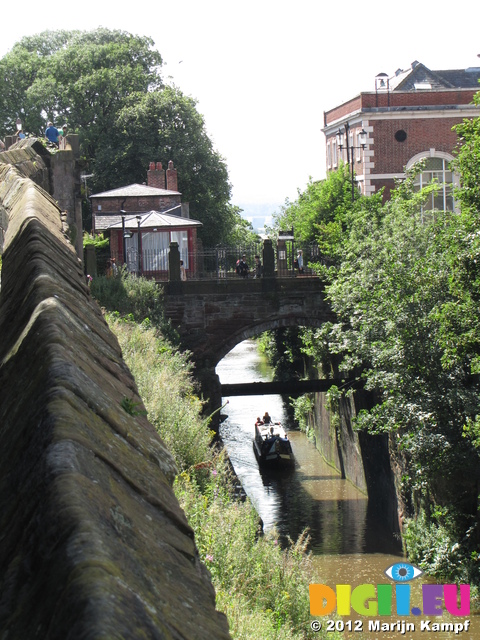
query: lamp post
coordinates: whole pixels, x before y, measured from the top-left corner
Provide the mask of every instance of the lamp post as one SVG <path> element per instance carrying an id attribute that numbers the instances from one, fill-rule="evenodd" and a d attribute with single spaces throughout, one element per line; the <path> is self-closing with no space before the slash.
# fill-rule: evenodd
<path id="1" fill-rule="evenodd" d="M 138 275 L 141 275 L 143 270 L 142 249 L 141 226 L 141 216 L 137 214 L 136 218 L 137 222 L 138 234 Z"/>
<path id="2" fill-rule="evenodd" d="M 122 220 L 122 240 L 123 246 L 122 244 L 123 254 L 123 264 L 127 264 L 126 253 L 126 239 L 132 237 L 132 235 L 131 231 L 126 231 L 125 224 L 125 217 L 126 211 L 122 210 L 119 212 L 123 215 L 121 216 Z"/>
<path id="3" fill-rule="evenodd" d="M 347 162 L 350 166 L 351 172 L 351 185 L 352 203 L 354 200 L 355 183 L 354 170 L 354 149 L 360 149 L 364 150 L 366 146 L 367 136 L 367 132 L 362 128 L 358 135 L 359 146 L 349 145 L 349 139 L 350 127 L 347 121 L 344 126 L 344 130 L 339 128 L 336 135 L 338 148 L 342 151 L 344 146 L 345 146 L 347 154 Z M 345 143 L 344 140 L 344 135 L 345 137 Z"/>

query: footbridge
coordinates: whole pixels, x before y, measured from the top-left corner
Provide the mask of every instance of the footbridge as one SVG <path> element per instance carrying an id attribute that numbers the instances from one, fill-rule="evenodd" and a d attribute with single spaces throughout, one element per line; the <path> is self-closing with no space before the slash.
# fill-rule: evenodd
<path id="1" fill-rule="evenodd" d="M 325 296 L 324 284 L 317 276 L 277 277 L 273 276 L 258 279 L 170 282 L 164 285 L 165 297 L 165 313 L 179 333 L 183 347 L 189 350 L 196 365 L 196 376 L 201 382 L 204 395 L 209 401 L 208 410 L 212 412 L 221 406 L 222 391 L 215 368 L 221 359 L 238 344 L 249 338 L 257 336 L 265 331 L 298 326 L 321 327 L 326 321 L 335 321 L 335 316 Z"/>

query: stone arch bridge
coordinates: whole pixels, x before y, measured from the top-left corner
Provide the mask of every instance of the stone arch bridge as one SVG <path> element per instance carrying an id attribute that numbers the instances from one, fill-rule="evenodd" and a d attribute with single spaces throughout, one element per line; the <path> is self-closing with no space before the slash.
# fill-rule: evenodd
<path id="1" fill-rule="evenodd" d="M 221 387 L 215 372 L 216 365 L 231 349 L 244 340 L 267 331 L 283 327 L 302 326 L 319 327 L 326 322 L 335 320 L 335 316 L 325 298 L 324 286 L 319 277 L 313 277 L 247 279 L 210 281 L 169 282 L 165 287 L 165 313 L 181 336 L 182 346 L 191 351 L 196 367 L 196 376 L 201 382 L 204 396 L 210 400 L 209 410 L 216 410 L 221 405 Z"/>

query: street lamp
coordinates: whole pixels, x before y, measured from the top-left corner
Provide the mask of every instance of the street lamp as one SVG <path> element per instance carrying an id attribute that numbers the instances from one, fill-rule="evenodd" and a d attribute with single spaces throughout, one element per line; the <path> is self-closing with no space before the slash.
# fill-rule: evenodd
<path id="1" fill-rule="evenodd" d="M 137 214 L 136 218 L 137 222 L 138 234 L 138 274 L 141 275 L 143 270 L 142 249 L 141 226 L 141 216 Z"/>
<path id="2" fill-rule="evenodd" d="M 123 210 L 120 210 L 122 222 L 122 238 L 123 260 L 123 264 L 127 264 L 126 253 L 126 239 L 131 238 L 132 234 L 130 230 L 126 230 L 125 223 L 126 211 L 122 209 Z"/>
<path id="3" fill-rule="evenodd" d="M 362 128 L 358 135 L 359 146 L 349 145 L 349 139 L 350 127 L 347 121 L 343 130 L 339 128 L 336 135 L 338 148 L 342 151 L 344 146 L 345 146 L 347 154 L 347 162 L 350 166 L 351 172 L 351 179 L 352 201 L 354 201 L 355 180 L 354 173 L 354 149 L 360 149 L 364 150 L 366 146 L 367 136 L 367 132 Z"/>

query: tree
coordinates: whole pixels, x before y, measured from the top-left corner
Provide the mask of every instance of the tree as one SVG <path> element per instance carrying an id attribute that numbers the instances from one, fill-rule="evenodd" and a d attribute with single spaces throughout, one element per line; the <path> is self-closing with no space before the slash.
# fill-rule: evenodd
<path id="1" fill-rule="evenodd" d="M 460 188 L 455 191 L 455 200 L 461 204 L 461 209 L 464 214 L 468 212 L 478 217 L 480 213 L 480 118 L 474 118 L 472 119 L 464 119 L 462 123 L 456 126 L 455 130 L 459 137 L 459 143 L 456 158 L 453 163 L 453 167 L 461 176 L 461 183 Z M 480 92 L 474 96 L 474 103 L 480 107 Z"/>
<path id="2" fill-rule="evenodd" d="M 361 197 L 358 191 L 354 192 L 356 198 L 352 202 L 351 179 L 348 166 L 342 163 L 337 171 L 330 172 L 325 180 L 319 181 L 310 180 L 304 192 L 299 191 L 298 198 L 295 202 L 287 201 L 281 212 L 274 217 L 276 227 L 282 230 L 293 228 L 297 242 L 302 243 L 317 242 L 324 257 L 336 262 L 340 259 L 343 241 L 349 224 L 349 220 Z"/>
<path id="3" fill-rule="evenodd" d="M 109 130 L 124 98 L 133 93 L 156 89 L 163 85 L 159 71 L 162 63 L 160 54 L 152 50 L 153 40 L 101 28 L 91 32 L 68 31 L 44 32 L 38 35 L 24 38 L 0 61 L 0 85 L 2 100 L 0 111 L 0 122 L 1 132 L 4 136 L 17 115 L 22 119 L 25 130 L 40 136 L 50 118 L 60 124 L 66 121 L 70 127 L 80 132 L 87 152 L 102 133 Z"/>
<path id="4" fill-rule="evenodd" d="M 426 220 L 420 208 L 427 194 L 413 192 L 413 177 L 409 178 L 392 193 L 392 200 L 377 212 L 360 209 L 352 225 L 347 242 L 345 255 L 335 281 L 326 289 L 339 323 L 327 327 L 316 336 L 318 343 L 340 357 L 342 371 L 360 371 L 367 389 L 374 391 L 378 402 L 371 410 L 362 412 L 357 419 L 357 428 L 390 433 L 407 464 L 403 488 L 406 496 L 411 496 L 417 512 L 423 512 L 429 527 L 447 530 L 454 541 L 461 541 L 466 555 L 470 544 L 476 544 L 471 528 L 476 522 L 476 484 L 478 480 L 478 457 L 471 442 L 464 436 L 464 428 L 476 420 L 480 395 L 480 384 L 471 374 L 472 353 L 465 349 L 457 351 L 454 358 L 447 358 L 444 321 L 445 310 L 462 303 L 454 284 L 451 256 L 451 240 L 459 230 L 459 218 L 455 213 L 446 212 Z M 419 549 L 422 545 L 417 537 L 415 544 Z"/>
<path id="5" fill-rule="evenodd" d="M 125 184 L 127 176 L 130 182 L 144 182 L 145 171 L 150 161 L 173 161 L 178 171 L 178 182 L 183 201 L 190 203 L 191 216 L 202 221 L 203 226 L 199 233 L 205 244 L 211 246 L 226 241 L 236 224 L 237 210 L 229 204 L 231 191 L 225 162 L 214 149 L 206 130 L 203 116 L 196 109 L 196 103 L 192 98 L 184 96 L 178 88 L 166 86 L 160 91 L 136 94 L 125 100 L 123 108 L 119 111 L 115 128 L 109 133 L 109 142 L 104 145 L 97 156 L 93 168 L 101 184 Z"/>
<path id="6" fill-rule="evenodd" d="M 161 74 L 162 59 L 150 38 L 100 28 L 91 32 L 69 31 L 45 32 L 35 36 L 23 38 L 0 62 L 0 136 L 14 132 L 16 118 L 20 117 L 26 131 L 41 136 L 49 119 L 60 125 L 67 121 L 70 131 L 79 134 L 81 150 L 86 169 L 94 175 L 89 186 L 95 192 L 143 181 L 150 161 L 174 161 L 179 173 L 179 188 L 185 201 L 190 201 L 192 216 L 204 223 L 200 234 L 205 244 L 211 245 L 225 240 L 237 223 L 238 212 L 229 203 L 231 189 L 225 162 L 215 150 L 207 134 L 203 117 L 197 112 L 195 100 L 184 96 L 177 88 L 164 85 Z"/>

